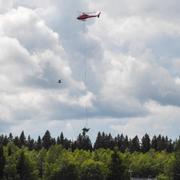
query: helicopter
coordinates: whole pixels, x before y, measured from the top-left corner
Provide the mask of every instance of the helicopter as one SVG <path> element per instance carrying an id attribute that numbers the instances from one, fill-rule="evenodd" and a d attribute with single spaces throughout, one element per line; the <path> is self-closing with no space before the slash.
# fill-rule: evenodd
<path id="1" fill-rule="evenodd" d="M 89 13 L 83 12 L 76 18 L 79 20 L 84 21 L 89 18 L 91 18 L 98 17 L 99 19 L 101 12 L 95 13 Z"/>

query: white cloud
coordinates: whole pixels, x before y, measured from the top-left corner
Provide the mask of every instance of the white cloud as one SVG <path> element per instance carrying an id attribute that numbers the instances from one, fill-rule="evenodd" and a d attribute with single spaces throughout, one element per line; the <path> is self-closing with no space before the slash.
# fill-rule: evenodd
<path id="1" fill-rule="evenodd" d="M 70 106 L 72 116 L 72 115 L 77 116 L 73 106 L 78 106 L 78 108 L 82 108 L 86 105 L 92 105 L 93 93 L 87 90 L 83 82 L 75 80 L 72 76 L 72 71 L 68 61 L 67 56 L 60 42 L 59 35 L 46 25 L 44 21 L 38 15 L 36 12 L 30 9 L 22 7 L 18 7 L 17 9 L 13 9 L 1 15 L 0 29 L 1 39 L 0 45 L 1 53 L 0 61 L 1 65 L 1 71 L 0 76 L 2 80 L 2 85 L 1 90 L 5 93 L 1 93 L 1 105 L 4 107 L 0 109 L 0 112 L 4 114 L 1 117 L 3 121 L 25 121 L 29 119 L 50 119 L 55 114 L 56 118 L 64 118 L 63 113 L 67 119 L 68 117 L 68 106 Z M 63 84 L 57 84 L 58 79 L 62 79 Z M 64 112 L 58 108 L 64 106 L 67 108 L 61 108 L 66 112 Z"/>
<path id="2" fill-rule="evenodd" d="M 180 124 L 179 121 L 180 114 L 179 112 L 180 108 L 179 107 L 169 106 L 161 106 L 161 105 L 156 103 L 156 102 L 151 101 L 146 104 L 146 105 L 150 112 L 150 114 L 144 117 L 131 118 L 122 120 L 124 121 L 123 125 L 118 122 L 117 122 L 111 125 L 111 128 L 117 132 L 122 132 L 122 133 L 130 135 L 132 137 L 136 135 L 138 135 L 141 137 L 146 133 L 150 134 L 152 137 L 154 134 L 159 135 L 157 134 L 167 135 L 172 138 L 178 137 L 179 133 L 179 128 L 178 128 Z"/>

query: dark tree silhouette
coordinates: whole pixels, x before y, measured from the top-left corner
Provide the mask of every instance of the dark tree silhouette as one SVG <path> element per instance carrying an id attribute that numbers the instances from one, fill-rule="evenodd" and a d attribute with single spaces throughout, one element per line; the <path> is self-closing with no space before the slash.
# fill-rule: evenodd
<path id="1" fill-rule="evenodd" d="M 89 138 L 89 136 L 80 134 L 79 135 L 76 141 L 76 148 L 79 149 L 88 150 L 92 150 L 92 144 Z"/>
<path id="2" fill-rule="evenodd" d="M 38 139 L 35 146 L 36 150 L 40 150 L 42 147 L 42 141 L 40 136 L 38 136 Z"/>
<path id="3" fill-rule="evenodd" d="M 34 139 L 31 139 L 30 135 L 28 136 L 27 145 L 29 150 L 33 150 L 35 146 L 34 141 Z"/>
<path id="4" fill-rule="evenodd" d="M 151 148 L 154 148 L 152 149 L 157 150 L 157 137 L 155 136 L 153 136 L 151 143 Z"/>
<path id="5" fill-rule="evenodd" d="M 131 152 L 133 152 L 138 151 L 136 152 L 140 151 L 140 145 L 138 136 L 136 136 L 130 141 L 129 150 Z"/>
<path id="6" fill-rule="evenodd" d="M 42 144 L 45 149 L 49 149 L 51 147 L 52 143 L 52 139 L 49 131 L 47 130 L 45 133 L 45 134 L 42 139 Z"/>
<path id="7" fill-rule="evenodd" d="M 149 151 L 151 146 L 151 144 L 150 139 L 148 134 L 145 134 L 142 138 L 142 142 L 141 149 L 143 153 L 144 151 L 144 153 Z"/>
<path id="8" fill-rule="evenodd" d="M 12 133 L 9 133 L 8 142 L 12 142 L 13 141 L 13 137 Z"/>
<path id="9" fill-rule="evenodd" d="M 19 139 L 20 143 L 20 145 L 21 147 L 26 145 L 26 138 L 24 132 L 25 131 L 22 131 Z"/>

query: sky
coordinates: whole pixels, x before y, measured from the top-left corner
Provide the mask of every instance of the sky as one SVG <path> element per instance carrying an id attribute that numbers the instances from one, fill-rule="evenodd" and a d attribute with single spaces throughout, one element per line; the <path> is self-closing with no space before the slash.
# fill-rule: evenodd
<path id="1" fill-rule="evenodd" d="M 123 133 L 131 137 L 137 135 L 141 137 L 146 133 L 150 135 L 158 134 L 167 135 L 173 139 L 179 137 L 180 121 L 180 15 L 180 0 L 167 1 L 161 0 L 97 0 L 22 0 L 0 0 L 0 121 L 0 133 L 7 134 L 11 132 L 16 135 L 20 134 L 22 130 L 33 137 L 44 134 L 46 130 L 50 130 L 52 136 L 58 136 L 62 130 L 64 135 L 71 139 L 75 139 L 85 125 L 92 129 L 87 133 L 94 140 L 98 131 L 110 133 L 114 136 Z M 80 12 L 95 12 L 101 10 L 101 18 L 92 18 L 83 23 L 76 19 Z M 63 80 L 61 84 L 57 83 L 59 79 Z"/>

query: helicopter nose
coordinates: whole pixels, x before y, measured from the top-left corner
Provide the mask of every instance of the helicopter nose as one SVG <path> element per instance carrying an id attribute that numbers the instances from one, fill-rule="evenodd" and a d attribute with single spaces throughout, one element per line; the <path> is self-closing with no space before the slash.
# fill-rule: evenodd
<path id="1" fill-rule="evenodd" d="M 81 16 L 78 16 L 77 19 L 80 20 L 81 18 Z"/>

